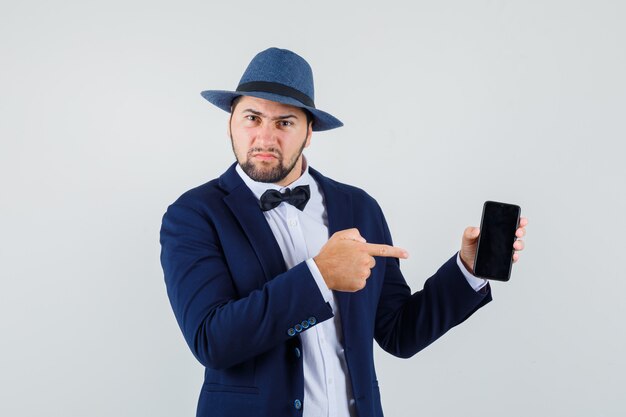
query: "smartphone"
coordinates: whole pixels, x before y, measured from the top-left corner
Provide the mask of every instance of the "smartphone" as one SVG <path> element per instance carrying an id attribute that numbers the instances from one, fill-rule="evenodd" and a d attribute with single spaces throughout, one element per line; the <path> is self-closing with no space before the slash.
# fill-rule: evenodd
<path id="1" fill-rule="evenodd" d="M 506 281 L 510 279 L 514 250 L 513 245 L 516 238 L 515 233 L 518 228 L 521 210 L 518 205 L 489 201 L 485 201 L 483 208 L 477 251 L 474 263 L 474 274 L 479 277 L 493 280 Z"/>

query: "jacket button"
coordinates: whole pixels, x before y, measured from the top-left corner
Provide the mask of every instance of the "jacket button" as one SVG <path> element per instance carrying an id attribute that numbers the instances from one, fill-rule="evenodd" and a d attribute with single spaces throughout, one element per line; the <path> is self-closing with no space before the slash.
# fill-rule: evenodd
<path id="1" fill-rule="evenodd" d="M 296 358 L 300 358 L 301 356 L 301 352 L 299 348 L 297 346 L 294 350 L 294 351 Z"/>
<path id="2" fill-rule="evenodd" d="M 294 402 L 294 407 L 298 410 L 300 410 L 302 407 L 302 402 L 298 399 L 297 398 Z"/>
<path id="3" fill-rule="evenodd" d="M 297 332 L 293 329 L 295 328 L 289 328 L 287 332 L 289 336 L 294 336 L 296 333 Z"/>
<path id="4" fill-rule="evenodd" d="M 299 333 L 299 331 L 300 333 L 303 329 L 302 325 L 298 324 L 297 323 L 294 327 L 295 331 Z"/>
<path id="5" fill-rule="evenodd" d="M 304 329 L 307 329 L 310 325 L 308 321 L 307 320 L 303 320 L 301 324 Z"/>
<path id="6" fill-rule="evenodd" d="M 316 322 L 317 322 L 315 317 L 311 317 L 308 319 L 308 323 L 312 326 L 316 324 Z"/>

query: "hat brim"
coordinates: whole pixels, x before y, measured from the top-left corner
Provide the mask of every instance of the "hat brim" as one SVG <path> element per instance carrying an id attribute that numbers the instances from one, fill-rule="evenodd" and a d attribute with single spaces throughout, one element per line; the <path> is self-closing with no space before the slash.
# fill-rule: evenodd
<path id="1" fill-rule="evenodd" d="M 219 90 L 207 90 L 200 93 L 206 100 L 225 111 L 230 112 L 233 99 L 240 96 L 250 96 L 264 99 L 305 109 L 309 111 L 314 118 L 312 131 L 325 131 L 343 126 L 342 122 L 330 114 L 316 108 L 304 105 L 299 101 L 290 97 L 272 93 L 264 92 L 242 92 Z"/>

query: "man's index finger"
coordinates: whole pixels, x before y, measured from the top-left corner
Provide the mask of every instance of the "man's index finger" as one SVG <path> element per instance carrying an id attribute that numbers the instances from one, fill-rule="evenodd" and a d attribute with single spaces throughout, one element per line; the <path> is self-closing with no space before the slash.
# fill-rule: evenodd
<path id="1" fill-rule="evenodd" d="M 368 254 L 372 256 L 387 257 L 403 258 L 404 259 L 408 258 L 408 252 L 401 248 L 383 244 L 376 244 L 366 243 L 366 250 Z"/>

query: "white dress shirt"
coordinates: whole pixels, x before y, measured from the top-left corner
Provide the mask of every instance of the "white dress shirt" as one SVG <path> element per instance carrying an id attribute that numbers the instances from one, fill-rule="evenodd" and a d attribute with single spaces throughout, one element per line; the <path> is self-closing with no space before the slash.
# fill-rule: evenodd
<path id="1" fill-rule="evenodd" d="M 304 170 L 301 176 L 287 187 L 266 183 L 257 182 L 248 177 L 238 164 L 235 170 L 258 199 L 268 188 L 281 191 L 301 185 L 310 185 L 310 200 L 302 211 L 290 204 L 282 203 L 274 209 L 265 211 L 264 215 L 280 248 L 288 269 L 302 262 L 306 262 L 324 298 L 330 305 L 335 316 L 301 333 L 303 369 L 304 373 L 304 396 L 302 403 L 303 417 L 352 417 L 356 415 L 353 394 L 343 347 L 340 313 L 334 294 L 327 286 L 313 259 L 329 238 L 327 214 L 324 201 L 324 196 L 319 186 L 309 173 L 308 167 L 304 159 Z M 470 284 L 478 292 L 487 282 L 470 274 L 465 268 L 457 254 L 457 264 Z"/>

